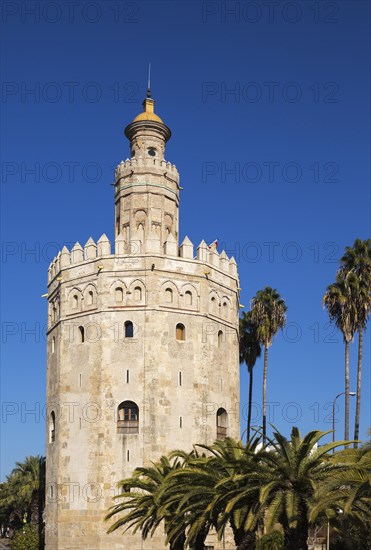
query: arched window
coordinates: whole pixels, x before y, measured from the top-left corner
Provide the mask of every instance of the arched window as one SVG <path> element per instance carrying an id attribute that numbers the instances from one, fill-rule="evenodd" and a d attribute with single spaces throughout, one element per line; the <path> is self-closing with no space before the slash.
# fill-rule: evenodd
<path id="1" fill-rule="evenodd" d="M 211 313 L 214 314 L 216 313 L 217 307 L 216 297 L 214 296 L 212 296 L 211 299 Z"/>
<path id="2" fill-rule="evenodd" d="M 117 433 L 126 434 L 135 434 L 139 433 L 139 411 L 138 407 L 134 402 L 130 401 L 124 401 L 118 406 L 117 415 Z"/>
<path id="3" fill-rule="evenodd" d="M 134 301 L 141 301 L 142 299 L 142 289 L 138 286 L 134 288 Z"/>
<path id="4" fill-rule="evenodd" d="M 55 338 L 53 335 L 51 344 L 52 352 L 53 354 L 55 351 Z"/>
<path id="5" fill-rule="evenodd" d="M 167 303 L 172 303 L 173 301 L 173 292 L 171 288 L 167 288 L 165 291 L 165 298 Z"/>
<path id="6" fill-rule="evenodd" d="M 130 321 L 126 321 L 124 325 L 125 331 L 125 338 L 133 338 L 134 334 L 134 327 L 132 322 Z"/>
<path id="7" fill-rule="evenodd" d="M 223 336 L 223 332 L 220 330 L 218 333 L 218 347 L 222 347 L 221 346 L 224 340 Z"/>
<path id="8" fill-rule="evenodd" d="M 123 289 L 121 287 L 117 287 L 115 290 L 115 301 L 118 302 L 122 302 L 123 300 Z"/>
<path id="9" fill-rule="evenodd" d="M 78 304 L 79 300 L 78 299 L 78 295 L 76 294 L 74 294 L 72 300 L 72 308 L 74 309 L 78 308 Z"/>
<path id="10" fill-rule="evenodd" d="M 49 442 L 51 443 L 55 441 L 55 412 L 53 411 L 52 410 L 50 414 L 49 433 Z"/>
<path id="11" fill-rule="evenodd" d="M 185 327 L 184 325 L 179 323 L 179 324 L 176 325 L 176 340 L 180 341 L 184 341 L 185 339 Z"/>
<path id="12" fill-rule="evenodd" d="M 223 408 L 219 408 L 217 412 L 216 419 L 217 435 L 217 439 L 219 439 L 223 440 L 227 437 L 228 419 L 228 415 L 225 409 Z"/>
<path id="13" fill-rule="evenodd" d="M 188 305 L 192 305 L 192 293 L 190 291 L 186 291 L 185 294 L 185 304 Z"/>
<path id="14" fill-rule="evenodd" d="M 84 343 L 85 339 L 85 333 L 84 328 L 83 326 L 79 326 L 78 329 L 80 341 L 80 343 Z"/>

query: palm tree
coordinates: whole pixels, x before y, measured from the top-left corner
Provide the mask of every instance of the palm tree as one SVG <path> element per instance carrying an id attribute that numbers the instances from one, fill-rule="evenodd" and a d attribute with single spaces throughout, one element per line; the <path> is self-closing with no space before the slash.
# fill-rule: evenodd
<path id="1" fill-rule="evenodd" d="M 339 273 L 335 283 L 329 285 L 326 290 L 323 300 L 323 304 L 327 309 L 330 320 L 334 322 L 343 335 L 345 346 L 345 436 L 345 440 L 349 440 L 349 344 L 353 339 L 357 324 L 356 297 L 357 276 L 349 273 L 344 279 Z"/>
<path id="2" fill-rule="evenodd" d="M 256 487 L 253 497 L 238 499 L 234 502 L 236 495 L 240 494 L 241 487 L 235 483 L 234 478 L 242 473 L 247 471 L 250 460 L 256 462 L 259 456 L 256 452 L 259 439 L 249 442 L 245 448 L 242 442 L 228 438 L 214 442 L 213 446 L 199 445 L 195 447 L 207 450 L 207 456 L 196 453 L 182 469 L 175 470 L 168 475 L 164 482 L 161 498 L 165 507 L 170 504 L 178 503 L 178 507 L 169 526 L 169 533 L 176 536 L 179 531 L 187 532 L 186 544 L 193 550 L 203 550 L 207 534 L 212 527 L 217 530 L 219 538 L 223 536 L 226 526 L 231 525 L 238 550 L 254 550 L 256 541 L 255 528 L 258 522 L 254 523 L 253 529 L 246 528 L 244 524 L 255 503 L 258 502 L 259 491 Z"/>
<path id="3" fill-rule="evenodd" d="M 224 533 L 225 528 L 229 523 L 232 529 L 237 550 L 254 550 L 256 546 L 256 530 L 261 523 L 262 517 L 257 506 L 259 502 L 259 487 L 247 481 L 248 473 L 252 476 L 259 465 L 260 453 L 259 448 L 260 438 L 256 437 L 247 441 L 246 446 L 240 441 L 236 441 L 230 438 L 223 441 L 216 441 L 211 447 L 206 447 L 210 455 L 208 459 L 210 468 L 219 472 L 220 481 L 215 484 L 215 496 L 209 507 L 215 520 L 219 537 Z"/>
<path id="4" fill-rule="evenodd" d="M 357 328 L 359 336 L 357 372 L 356 408 L 354 438 L 356 440 L 354 444 L 356 449 L 358 445 L 360 414 L 361 392 L 362 358 L 363 350 L 363 332 L 367 324 L 367 321 L 370 314 L 371 304 L 371 239 L 364 240 L 356 239 L 352 247 L 346 247 L 345 252 L 340 261 L 341 265 L 338 273 L 344 277 L 351 273 L 355 274 L 358 278 L 360 291 L 357 297 Z"/>
<path id="5" fill-rule="evenodd" d="M 24 462 L 16 462 L 16 466 L 13 471 L 15 475 L 19 480 L 19 497 L 21 497 L 23 501 L 29 503 L 30 517 L 30 523 L 37 525 L 42 524 L 42 515 L 44 507 L 45 491 L 45 457 L 37 455 L 38 456 L 27 456 Z"/>
<path id="6" fill-rule="evenodd" d="M 165 479 L 172 471 L 182 467 L 184 460 L 178 456 L 172 460 L 164 456 L 150 467 L 138 467 L 133 473 L 132 477 L 123 480 L 118 484 L 125 492 L 113 498 L 121 501 L 111 508 L 104 520 L 108 520 L 118 515 L 120 516 L 108 530 L 108 534 L 123 526 L 125 532 L 134 526 L 133 534 L 139 529 L 144 540 L 149 536 L 152 536 L 163 520 L 164 521 L 166 534 L 169 532 L 169 524 L 176 511 L 177 503 L 172 506 L 168 506 L 165 511 L 160 511 L 162 504 L 159 497 Z M 170 550 L 184 550 L 185 533 L 181 532 L 174 536 L 169 536 Z"/>
<path id="7" fill-rule="evenodd" d="M 257 324 L 252 319 L 251 311 L 243 313 L 243 317 L 240 320 L 240 331 L 239 352 L 240 364 L 244 362 L 247 366 L 249 375 L 249 387 L 248 408 L 247 431 L 246 441 L 250 440 L 251 417 L 252 407 L 253 377 L 253 371 L 257 358 L 261 356 L 261 348 L 257 336 Z"/>
<path id="8" fill-rule="evenodd" d="M 371 528 L 371 446 L 367 444 L 358 449 L 349 449 L 339 452 L 332 456 L 332 461 L 343 466 L 334 472 L 323 486 L 319 487 L 316 495 L 315 504 L 310 511 L 310 520 L 315 521 L 320 513 L 325 513 L 330 518 L 343 544 L 342 548 L 369 548 L 366 541 L 370 540 Z M 359 538 L 363 541 L 361 545 Z"/>
<path id="9" fill-rule="evenodd" d="M 211 527 L 215 524 L 207 506 L 215 495 L 215 485 L 219 478 L 218 470 L 209 468 L 209 459 L 195 450 L 186 457 L 183 463 L 183 467 L 172 471 L 165 479 L 159 493 L 159 500 L 162 504 L 161 513 L 166 514 L 172 513 L 166 531 L 168 536 L 166 540 L 178 539 L 181 534 L 187 532 L 186 546 L 193 550 L 203 550 L 206 538 Z M 176 451 L 169 456 L 179 456 L 181 451 Z"/>
<path id="10" fill-rule="evenodd" d="M 256 333 L 259 343 L 264 346 L 264 360 L 263 383 L 263 443 L 266 439 L 266 390 L 267 380 L 268 358 L 268 350 L 272 343 L 274 337 L 279 329 L 283 329 L 286 322 L 286 314 L 287 308 L 285 303 L 276 290 L 266 286 L 263 290 L 258 291 L 252 300 L 251 315 L 251 320 L 256 323 L 257 328 Z"/>
<path id="11" fill-rule="evenodd" d="M 265 511 L 266 522 L 265 527 L 268 532 L 279 522 L 283 528 L 285 544 L 285 550 L 308 550 L 307 540 L 310 523 L 310 514 L 318 488 L 326 483 L 337 470 L 346 469 L 343 464 L 335 464 L 331 462 L 330 451 L 336 447 L 345 443 L 344 441 L 332 443 L 317 447 L 318 441 L 330 432 L 311 431 L 303 439 L 295 426 L 291 433 L 291 440 L 287 440 L 279 431 L 274 433 L 274 439 L 270 441 L 270 451 L 260 455 L 260 467 L 257 471 L 255 480 L 249 476 L 250 482 L 257 483 L 260 489 L 260 505 Z"/>
<path id="12" fill-rule="evenodd" d="M 43 520 L 43 513 L 45 502 L 45 457 L 38 456 L 29 456 L 22 462 L 17 462 L 15 467 L 0 488 L 0 514 L 2 518 L 2 530 L 16 530 L 21 528 L 24 522 L 30 523 L 38 528 L 40 545 L 42 548 Z"/>

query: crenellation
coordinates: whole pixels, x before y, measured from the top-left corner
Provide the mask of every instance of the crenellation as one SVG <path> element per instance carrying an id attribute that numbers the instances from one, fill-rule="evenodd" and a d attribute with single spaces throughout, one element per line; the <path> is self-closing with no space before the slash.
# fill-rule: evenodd
<path id="1" fill-rule="evenodd" d="M 109 256 L 111 253 L 111 244 L 107 236 L 103 233 L 102 235 L 97 242 L 97 255 L 98 257 L 102 257 Z"/>
<path id="2" fill-rule="evenodd" d="M 193 244 L 188 237 L 189 236 L 186 236 L 183 241 L 180 247 L 179 248 L 179 256 L 183 258 L 193 259 L 193 254 L 194 256 L 193 248 L 194 250 Z"/>
<path id="3" fill-rule="evenodd" d="M 74 246 L 71 251 L 71 263 L 73 264 L 77 264 L 83 262 L 84 258 L 84 252 L 82 247 L 78 241 Z"/>
<path id="4" fill-rule="evenodd" d="M 238 277 L 237 263 L 233 256 L 232 256 L 229 261 L 229 271 L 232 276 L 236 278 Z"/>
<path id="5" fill-rule="evenodd" d="M 208 259 L 208 247 L 205 241 L 203 239 L 197 248 L 197 254 L 196 256 L 197 260 L 201 261 L 202 262 L 207 263 Z"/>
<path id="6" fill-rule="evenodd" d="M 139 172 L 145 170 L 150 172 L 152 170 L 156 173 L 164 173 L 168 176 L 171 175 L 177 182 L 179 179 L 179 173 L 175 165 L 163 159 L 151 159 L 150 164 L 147 159 L 140 158 L 135 158 L 123 160 L 118 164 L 115 170 L 115 178 L 116 182 L 122 178 L 126 178 L 134 173 L 135 170 Z"/>
<path id="7" fill-rule="evenodd" d="M 65 245 L 62 249 L 60 259 L 60 265 L 61 269 L 62 269 L 69 266 L 71 263 L 71 256 L 69 251 L 67 247 Z"/>
<path id="8" fill-rule="evenodd" d="M 94 240 L 93 240 L 91 236 L 86 243 L 84 247 L 84 260 L 90 260 L 96 258 L 97 254 L 97 246 Z"/>
<path id="9" fill-rule="evenodd" d="M 207 262 L 208 263 L 216 267 L 219 267 L 219 254 L 216 248 L 217 247 L 208 247 Z"/>
<path id="10" fill-rule="evenodd" d="M 225 251 L 224 250 L 220 253 L 219 260 L 219 266 L 221 270 L 225 272 L 229 272 L 229 259 Z"/>

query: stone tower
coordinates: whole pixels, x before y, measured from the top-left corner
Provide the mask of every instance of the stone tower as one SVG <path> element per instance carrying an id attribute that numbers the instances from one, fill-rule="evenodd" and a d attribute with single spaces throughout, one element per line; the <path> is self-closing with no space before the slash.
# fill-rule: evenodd
<path id="1" fill-rule="evenodd" d="M 91 237 L 83 247 L 77 242 L 70 252 L 65 246 L 50 265 L 48 279 L 47 420 L 46 550 L 110 550 L 127 548 L 131 550 L 164 550 L 166 546 L 161 532 L 144 542 L 138 535 L 106 534 L 108 526 L 102 521 L 117 491 L 116 482 L 131 474 L 137 466 L 148 464 L 174 449 L 191 450 L 194 443 L 211 444 L 216 438 L 239 437 L 239 385 L 238 330 L 239 284 L 236 261 L 202 240 L 196 251 L 187 236 L 179 247 L 179 175 L 175 166 L 164 159 L 165 145 L 171 135 L 170 130 L 154 112 L 154 102 L 149 93 L 143 103 L 144 109 L 124 131 L 130 143 L 130 160 L 122 161 L 115 170 L 115 240 L 113 248 L 105 234 L 95 243 Z"/>

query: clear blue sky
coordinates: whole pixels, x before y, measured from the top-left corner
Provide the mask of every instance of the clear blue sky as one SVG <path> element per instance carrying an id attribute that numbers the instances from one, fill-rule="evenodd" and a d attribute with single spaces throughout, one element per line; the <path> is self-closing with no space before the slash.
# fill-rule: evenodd
<path id="1" fill-rule="evenodd" d="M 370 235 L 370 2 L 283 2 L 269 8 L 265 2 L 115 2 L 77 2 L 11 2 L 2 4 L 2 115 L 1 119 L 2 195 L 2 345 L 1 396 L 4 403 L 1 426 L 2 478 L 26 455 L 45 453 L 43 409 L 45 402 L 45 346 L 46 300 L 39 297 L 46 291 L 48 263 L 63 244 L 85 243 L 90 236 L 97 240 L 103 232 L 113 238 L 113 167 L 130 154 L 122 130 L 142 108 L 148 60 L 152 62 L 152 89 L 157 111 L 174 132 L 165 156 L 179 168 L 182 187 L 180 220 L 181 238 L 187 234 L 195 244 L 216 239 L 238 261 L 242 290 L 241 302 L 247 306 L 255 292 L 267 285 L 277 288 L 288 305 L 288 328 L 276 337 L 269 357 L 268 398 L 275 416 L 270 418 L 287 436 L 294 423 L 304 431 L 331 428 L 329 403 L 343 388 L 343 345 L 341 335 L 331 327 L 320 303 L 326 286 L 334 280 L 337 262 L 345 246 Z M 368 329 L 364 353 L 361 437 L 365 438 L 370 422 L 370 349 Z M 258 406 L 261 401 L 262 360 L 256 364 L 254 398 Z M 351 347 L 351 390 L 355 389 L 357 339 Z M 343 397 L 339 401 L 337 436 L 343 435 Z M 246 403 L 247 376 L 242 366 L 241 404 Z M 353 430 L 355 400 L 351 398 L 351 434 Z M 260 424 L 256 406 L 254 422 Z M 40 12 L 29 12 L 36 3 Z M 36 415 L 25 414 L 36 407 Z"/>

